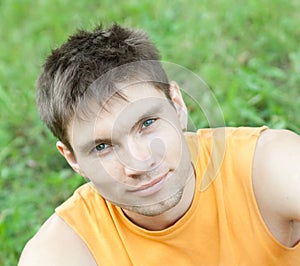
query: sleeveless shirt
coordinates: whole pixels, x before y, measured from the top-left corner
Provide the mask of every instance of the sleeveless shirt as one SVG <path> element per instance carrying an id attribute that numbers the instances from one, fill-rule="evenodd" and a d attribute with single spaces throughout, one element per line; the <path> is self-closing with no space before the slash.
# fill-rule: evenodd
<path id="1" fill-rule="evenodd" d="M 125 216 L 120 208 L 110 203 L 100 196 L 90 182 L 77 189 L 69 199 L 56 209 L 57 214 L 79 235 L 89 248 L 98 265 L 175 265 L 219 265 L 227 266 L 260 265 L 300 265 L 300 243 L 292 248 L 285 247 L 274 238 L 266 226 L 260 213 L 255 197 L 252 184 L 252 165 L 257 140 L 260 134 L 267 127 L 251 128 L 234 128 L 202 129 L 194 133 L 186 133 L 186 140 L 189 146 L 197 178 L 194 199 L 189 209 L 182 218 L 173 225 L 161 231 L 149 231 L 134 224 Z"/>

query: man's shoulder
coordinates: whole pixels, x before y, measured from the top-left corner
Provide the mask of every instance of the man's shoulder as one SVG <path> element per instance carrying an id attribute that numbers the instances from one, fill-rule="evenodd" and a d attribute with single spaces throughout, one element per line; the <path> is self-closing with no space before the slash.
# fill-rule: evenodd
<path id="1" fill-rule="evenodd" d="M 73 229 L 66 224 L 57 214 L 53 214 L 44 224 L 37 233 L 26 245 L 23 251 L 19 262 L 19 266 L 32 265 L 30 266 L 39 265 L 96 265 L 94 259 L 86 245 Z"/>
<path id="2" fill-rule="evenodd" d="M 270 129 L 263 132 L 259 138 L 257 143 L 254 163 L 255 163 L 254 167 L 261 175 L 265 174 L 270 177 L 270 174 L 278 174 L 291 175 L 296 170 L 297 174 L 300 169 L 299 165 L 300 153 L 300 136 L 293 132 L 288 130 L 278 130 Z M 286 182 L 288 179 L 285 179 Z"/>
<path id="3" fill-rule="evenodd" d="M 231 151 L 234 150 L 235 152 L 244 153 L 242 148 L 246 149 L 255 148 L 257 140 L 264 131 L 268 131 L 268 127 L 264 126 L 260 127 L 226 127 L 208 128 L 204 128 L 200 129 L 195 132 L 185 132 L 185 138 L 191 151 L 195 150 L 194 154 L 199 154 L 202 152 L 203 157 L 203 149 L 208 150 L 210 156 L 211 151 L 219 154 L 223 154 L 227 151 Z"/>
<path id="4" fill-rule="evenodd" d="M 285 201 L 287 205 L 284 211 L 289 211 L 289 206 L 292 206 L 290 200 L 295 199 L 299 199 L 300 191 L 299 181 L 300 171 L 300 136 L 288 130 L 273 130 L 269 129 L 263 133 L 258 140 L 253 165 L 253 180 L 256 191 L 261 191 L 263 195 L 269 194 L 269 199 L 276 198 L 279 200 L 278 204 L 271 204 L 275 209 L 279 206 L 284 206 Z M 298 215 L 300 220 L 300 208 L 298 208 Z"/>
<path id="5" fill-rule="evenodd" d="M 268 126 L 263 126 L 259 127 L 225 127 L 207 128 L 203 128 L 199 129 L 195 132 L 185 132 L 185 138 L 188 140 L 199 141 L 203 140 L 204 141 L 223 141 L 231 139 L 238 139 L 236 138 L 242 139 L 244 138 L 245 140 L 250 137 L 259 137 L 263 132 L 268 130 Z"/>
<path id="6" fill-rule="evenodd" d="M 300 136 L 288 130 L 267 130 L 259 138 L 257 145 L 253 163 L 253 186 L 257 202 L 262 215 L 270 229 L 273 229 L 273 235 L 279 235 L 278 239 L 283 239 L 281 242 L 289 246 L 292 246 L 299 241 L 300 237 L 299 223 L 300 221 L 300 209 L 299 205 L 300 199 Z M 286 225 L 286 230 L 282 225 Z"/>

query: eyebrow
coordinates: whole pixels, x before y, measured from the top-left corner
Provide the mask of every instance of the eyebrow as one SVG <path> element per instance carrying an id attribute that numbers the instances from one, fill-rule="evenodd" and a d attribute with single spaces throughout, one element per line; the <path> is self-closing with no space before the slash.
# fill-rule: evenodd
<path id="1" fill-rule="evenodd" d="M 111 143 L 113 139 L 109 138 L 96 138 L 96 139 L 86 142 L 88 143 L 80 144 L 78 148 L 81 152 L 88 153 L 89 153 L 92 148 L 97 144 L 106 143 Z M 162 104 L 160 104 L 155 106 L 154 106 L 145 112 L 136 119 L 137 122 L 135 122 L 133 128 L 137 126 L 140 121 L 144 119 L 160 112 L 163 107 Z"/>
<path id="2" fill-rule="evenodd" d="M 108 138 L 102 139 L 98 138 L 88 142 L 81 145 L 79 145 L 79 150 L 82 152 L 87 153 L 91 152 L 89 151 L 98 144 L 105 143 L 111 143 L 111 139 L 106 139 Z"/>
<path id="3" fill-rule="evenodd" d="M 145 112 L 143 113 L 137 118 L 135 123 L 133 127 L 136 127 L 140 121 L 146 118 L 153 116 L 155 114 L 159 113 L 161 110 L 163 106 L 160 104 L 161 105 L 157 105 L 150 108 L 152 109 L 149 109 Z"/>

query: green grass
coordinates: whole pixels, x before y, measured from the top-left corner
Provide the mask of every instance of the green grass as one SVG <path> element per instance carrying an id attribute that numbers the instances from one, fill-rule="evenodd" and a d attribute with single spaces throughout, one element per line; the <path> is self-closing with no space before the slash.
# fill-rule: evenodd
<path id="1" fill-rule="evenodd" d="M 115 21 L 127 26 L 142 28 L 148 32 L 161 51 L 163 59 L 186 67 L 201 77 L 208 83 L 220 106 L 227 126 L 245 125 L 258 126 L 265 124 L 273 128 L 288 128 L 300 133 L 300 74 L 300 2 L 295 0 L 235 1 L 231 0 L 201 1 L 141 1 L 136 0 L 118 1 L 41 0 L 33 1 L 1 0 L 0 5 L 0 15 L 1 19 L 0 34 L 0 206 L 0 265 L 16 265 L 20 253 L 26 241 L 34 234 L 45 219 L 53 212 L 54 208 L 72 193 L 73 189 L 84 181 L 73 173 L 55 150 L 55 140 L 40 122 L 35 108 L 35 90 L 34 85 L 42 62 L 51 49 L 58 46 L 77 28 L 91 28 L 100 21 L 106 26 Z M 190 110 L 192 120 L 198 127 L 207 126 L 208 122 L 200 114 L 196 107 L 191 104 Z"/>

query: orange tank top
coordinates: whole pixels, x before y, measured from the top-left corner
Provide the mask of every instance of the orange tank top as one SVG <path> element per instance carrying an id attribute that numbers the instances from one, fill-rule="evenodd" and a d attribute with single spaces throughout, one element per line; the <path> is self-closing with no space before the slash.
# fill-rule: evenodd
<path id="1" fill-rule="evenodd" d="M 230 266 L 257 265 L 300 265 L 300 244 L 292 248 L 288 248 L 280 244 L 271 234 L 264 223 L 257 206 L 252 186 L 252 162 L 257 140 L 260 134 L 266 127 L 260 128 L 236 128 L 204 129 L 200 130 L 196 133 L 187 133 L 186 137 L 190 150 L 197 177 L 195 195 L 192 205 L 186 214 L 172 226 L 162 231 L 148 231 L 137 226 L 127 219 L 120 208 L 113 205 L 105 200 L 96 192 L 91 184 L 85 184 L 75 191 L 74 195 L 55 210 L 58 214 L 83 240 L 91 251 L 98 265 L 148 265 L 206 265 Z"/>

